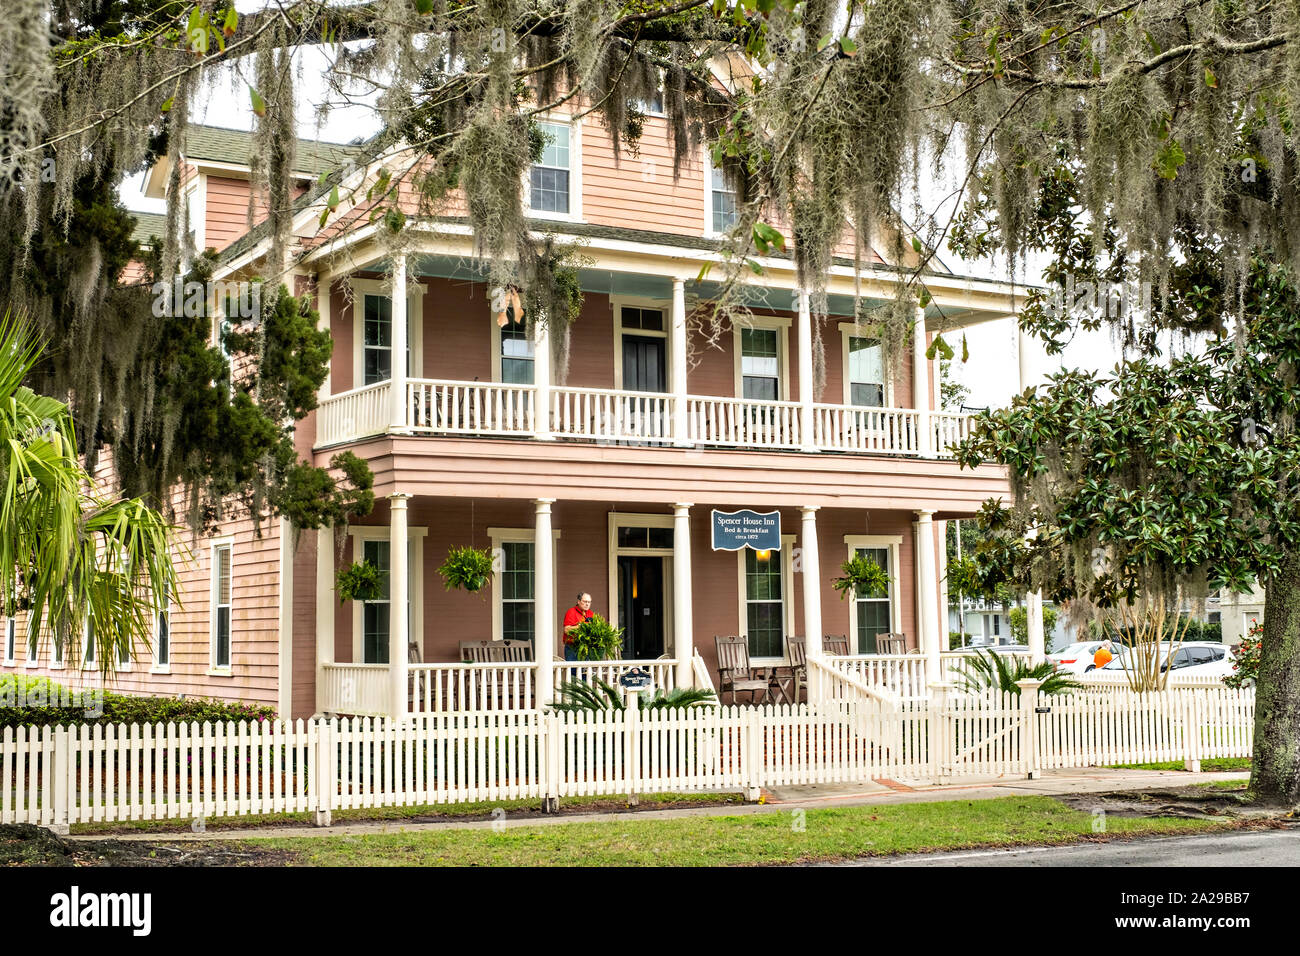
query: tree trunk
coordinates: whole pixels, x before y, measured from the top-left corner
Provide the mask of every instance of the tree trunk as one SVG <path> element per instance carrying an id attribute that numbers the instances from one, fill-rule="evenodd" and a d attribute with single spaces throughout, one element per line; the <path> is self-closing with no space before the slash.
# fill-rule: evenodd
<path id="1" fill-rule="evenodd" d="M 1262 631 L 1261 654 L 1256 691 L 1255 734 L 1249 797 L 1252 802 L 1268 805 L 1287 806 L 1300 805 L 1300 553 L 1288 556 L 1279 572 L 1268 582 Z"/>

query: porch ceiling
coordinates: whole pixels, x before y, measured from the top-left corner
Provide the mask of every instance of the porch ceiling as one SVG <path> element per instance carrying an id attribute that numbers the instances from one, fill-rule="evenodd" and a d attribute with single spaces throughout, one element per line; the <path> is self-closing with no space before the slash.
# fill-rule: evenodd
<path id="1" fill-rule="evenodd" d="M 954 276 L 936 275 L 927 279 L 934 283 L 932 301 L 926 309 L 927 322 L 936 330 L 965 328 L 979 323 L 1004 319 L 1014 312 L 1012 303 L 1001 295 L 992 284 Z M 599 264 L 578 269 L 583 292 L 671 300 L 673 279 L 667 274 L 636 270 L 625 265 L 621 268 L 602 268 Z M 411 254 L 408 261 L 408 275 L 485 283 L 488 277 L 484 266 L 471 255 L 428 253 Z M 784 283 L 747 286 L 743 290 L 746 306 L 756 309 L 788 312 L 792 310 L 791 287 Z M 835 293 L 828 295 L 828 315 L 836 319 L 851 318 L 855 313 L 853 295 Z M 707 300 L 717 296 L 721 284 L 715 281 L 698 282 L 690 278 L 686 284 L 688 294 Z M 888 304 L 889 295 L 863 295 L 866 310 L 870 311 Z M 390 262 L 381 256 L 359 266 L 369 271 L 389 272 Z M 691 263 L 692 272 L 710 258 L 705 251 L 694 250 L 699 259 Z M 592 250 L 587 256 L 600 260 L 599 250 Z M 691 250 L 684 250 L 684 258 L 695 260 Z M 869 271 L 863 274 L 864 281 L 873 278 Z"/>
<path id="2" fill-rule="evenodd" d="M 989 497 L 1011 498 L 1005 471 L 992 465 L 962 472 L 954 462 L 923 459 L 737 451 L 589 445 L 577 443 L 391 436 L 359 442 L 350 449 L 367 460 L 375 476 L 375 493 L 380 496 L 397 492 L 419 495 L 515 499 L 549 498 L 639 504 L 669 504 L 686 501 L 701 505 L 729 505 L 739 501 L 763 507 L 803 506 L 934 511 L 939 518 L 972 517 Z M 316 464 L 327 468 L 331 450 L 316 452 Z"/>

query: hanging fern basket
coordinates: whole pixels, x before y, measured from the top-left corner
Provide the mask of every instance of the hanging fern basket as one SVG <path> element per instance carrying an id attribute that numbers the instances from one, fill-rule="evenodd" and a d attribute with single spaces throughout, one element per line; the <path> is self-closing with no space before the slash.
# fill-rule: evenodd
<path id="1" fill-rule="evenodd" d="M 362 560 L 340 569 L 336 574 L 336 591 L 342 604 L 350 600 L 364 601 L 377 599 L 382 596 L 382 573 L 378 567 L 370 562 Z"/>
<path id="2" fill-rule="evenodd" d="M 839 592 L 842 600 L 853 594 L 861 598 L 878 597 L 887 594 L 890 583 L 890 577 L 883 567 L 868 556 L 856 554 L 841 566 L 841 576 L 834 579 L 832 585 Z"/>
<path id="3" fill-rule="evenodd" d="M 493 556 L 489 550 L 469 547 L 460 547 L 451 550 L 438 572 L 444 579 L 446 590 L 459 589 L 474 593 L 478 593 L 490 583 L 493 571 Z"/>

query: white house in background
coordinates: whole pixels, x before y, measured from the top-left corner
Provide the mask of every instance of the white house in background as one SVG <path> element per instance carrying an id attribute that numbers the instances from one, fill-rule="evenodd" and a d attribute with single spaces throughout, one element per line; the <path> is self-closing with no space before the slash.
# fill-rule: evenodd
<path id="1" fill-rule="evenodd" d="M 948 608 L 948 635 L 963 633 L 970 636 L 962 642 L 966 646 L 982 646 L 1014 643 L 1010 625 L 1010 609 L 1019 605 L 1004 606 L 1001 602 L 991 602 L 964 597 L 961 607 L 951 603 Z M 1045 633 L 1045 646 L 1048 653 L 1064 648 L 1071 640 L 1062 614 L 1058 614 L 1053 628 Z M 1055 607 L 1049 602 L 1045 602 L 1044 608 Z"/>

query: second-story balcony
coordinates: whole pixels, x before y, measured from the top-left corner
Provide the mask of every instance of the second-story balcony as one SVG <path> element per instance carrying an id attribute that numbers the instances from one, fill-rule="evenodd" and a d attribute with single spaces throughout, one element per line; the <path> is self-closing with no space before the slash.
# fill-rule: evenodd
<path id="1" fill-rule="evenodd" d="M 322 448 L 391 433 L 678 446 L 951 458 L 956 446 L 969 435 L 971 415 L 915 409 L 741 399 L 728 397 L 639 392 L 587 387 L 521 385 L 471 381 L 407 379 L 401 388 L 405 399 L 397 400 L 390 380 L 336 394 L 322 401 L 318 412 L 316 446 Z"/>

